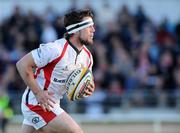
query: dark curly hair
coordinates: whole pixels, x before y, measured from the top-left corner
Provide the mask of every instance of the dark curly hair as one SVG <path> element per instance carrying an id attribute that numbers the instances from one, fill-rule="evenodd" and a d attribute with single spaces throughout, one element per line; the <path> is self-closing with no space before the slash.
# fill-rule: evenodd
<path id="1" fill-rule="evenodd" d="M 64 17 L 64 26 L 66 27 L 72 24 L 78 23 L 81 22 L 84 17 L 89 17 L 93 18 L 93 13 L 90 11 L 92 10 L 86 9 L 82 10 L 73 10 L 67 13 Z M 65 33 L 64 36 L 67 40 L 68 39 L 72 36 L 74 35 L 72 34 Z"/>
<path id="2" fill-rule="evenodd" d="M 88 9 L 83 9 L 85 10 L 75 10 L 71 11 L 65 15 L 64 20 L 64 26 L 66 27 L 72 24 L 78 23 L 81 22 L 84 17 L 89 17 L 93 18 L 93 16 L 92 12 Z"/>

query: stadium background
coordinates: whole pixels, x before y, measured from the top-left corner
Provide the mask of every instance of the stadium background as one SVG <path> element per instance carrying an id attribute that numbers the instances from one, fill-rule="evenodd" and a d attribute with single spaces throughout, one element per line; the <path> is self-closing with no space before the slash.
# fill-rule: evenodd
<path id="1" fill-rule="evenodd" d="M 20 110 L 20 106 L 21 96 L 25 88 L 24 84 L 16 71 L 15 64 L 24 54 L 37 47 L 41 43 L 51 41 L 62 37 L 65 31 L 63 24 L 63 16 L 65 12 L 71 9 L 88 8 L 92 9 L 95 15 L 95 25 L 96 29 L 94 45 L 91 49 L 94 57 L 94 66 L 93 71 L 95 78 L 96 90 L 93 96 L 78 102 L 70 102 L 65 98 L 61 103 L 62 107 L 74 117 L 82 126 L 86 133 L 166 133 L 180 133 L 180 39 L 180 0 L 117 0 L 52 0 L 33 0 L 30 2 L 26 0 L 2 0 L 0 3 L 0 101 L 4 95 L 8 95 L 10 106 L 13 109 L 14 115 L 11 119 L 7 128 L 8 133 L 20 132 L 20 124 L 22 120 L 22 116 Z"/>

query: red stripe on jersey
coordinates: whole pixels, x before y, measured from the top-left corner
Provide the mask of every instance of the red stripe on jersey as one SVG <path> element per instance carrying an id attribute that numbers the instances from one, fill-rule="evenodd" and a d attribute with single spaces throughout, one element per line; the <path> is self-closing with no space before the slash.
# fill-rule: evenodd
<path id="1" fill-rule="evenodd" d="M 34 73 L 34 78 L 36 79 L 38 74 L 41 72 L 39 71 L 43 68 L 38 68 L 36 71 L 35 75 Z"/>
<path id="2" fill-rule="evenodd" d="M 46 123 L 50 122 L 52 119 L 56 117 L 56 114 L 51 111 L 49 111 L 45 112 L 42 108 L 42 107 L 38 105 L 34 105 L 36 106 L 30 104 L 26 104 L 27 107 L 32 111 L 36 113 L 42 117 L 44 119 Z"/>
<path id="3" fill-rule="evenodd" d="M 85 47 L 83 47 L 83 48 L 88 55 L 88 56 L 90 60 L 90 65 L 89 63 L 88 67 L 89 69 L 92 63 L 91 58 L 91 54 L 89 50 Z"/>
<path id="4" fill-rule="evenodd" d="M 56 64 L 61 60 L 65 53 L 68 45 L 68 42 L 66 42 L 64 46 L 63 50 L 60 56 L 44 67 L 43 67 L 45 79 L 46 79 L 44 89 L 47 90 L 49 86 L 52 73 L 52 72 L 54 69 Z"/>

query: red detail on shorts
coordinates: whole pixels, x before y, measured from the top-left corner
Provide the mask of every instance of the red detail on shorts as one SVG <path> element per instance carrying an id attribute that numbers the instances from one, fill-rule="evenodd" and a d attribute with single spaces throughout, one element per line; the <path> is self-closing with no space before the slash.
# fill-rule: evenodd
<path id="1" fill-rule="evenodd" d="M 50 63 L 46 65 L 46 66 L 42 68 L 44 71 L 44 75 L 46 80 L 45 83 L 44 89 L 47 90 L 49 86 L 51 78 L 51 76 L 56 64 L 61 60 L 65 53 L 68 45 L 68 42 L 66 42 L 62 51 L 61 55 Z"/>
<path id="2" fill-rule="evenodd" d="M 38 105 L 34 105 L 36 106 L 30 104 L 26 104 L 27 107 L 32 111 L 36 113 L 42 117 L 46 123 L 50 122 L 52 119 L 56 117 L 56 114 L 51 111 L 49 111 L 45 112 L 42 108 L 42 107 Z"/>
<path id="3" fill-rule="evenodd" d="M 88 67 L 89 69 L 92 63 L 91 58 L 91 54 L 89 50 L 85 47 L 83 47 L 83 48 L 88 55 L 88 56 L 90 60 L 90 65 L 89 63 Z"/>

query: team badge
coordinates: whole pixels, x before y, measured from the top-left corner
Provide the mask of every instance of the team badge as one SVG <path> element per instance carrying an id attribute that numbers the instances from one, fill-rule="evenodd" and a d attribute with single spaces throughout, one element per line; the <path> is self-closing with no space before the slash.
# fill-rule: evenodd
<path id="1" fill-rule="evenodd" d="M 39 117 L 35 117 L 32 119 L 32 123 L 36 124 L 37 123 L 39 122 Z"/>

